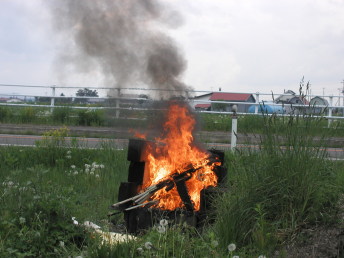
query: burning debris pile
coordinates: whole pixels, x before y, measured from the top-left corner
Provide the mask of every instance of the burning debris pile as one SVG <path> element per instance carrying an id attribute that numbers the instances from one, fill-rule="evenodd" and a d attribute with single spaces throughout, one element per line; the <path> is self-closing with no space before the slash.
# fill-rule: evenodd
<path id="1" fill-rule="evenodd" d="M 164 217 L 177 221 L 184 221 L 194 226 L 201 224 L 211 204 L 209 196 L 217 185 L 222 182 L 226 174 L 226 170 L 224 166 L 224 153 L 216 150 L 206 151 L 196 146 L 192 135 L 195 124 L 195 120 L 186 104 L 174 103 L 169 106 L 162 136 L 150 141 L 143 139 L 130 139 L 127 157 L 130 162 L 128 177 L 128 182 L 121 183 L 119 191 L 119 202 L 110 207 L 124 212 L 127 230 L 132 233 L 152 226 L 155 221 Z"/>
<path id="2" fill-rule="evenodd" d="M 159 96 L 154 96 L 160 100 L 169 99 L 173 96 L 187 97 L 189 88 L 180 80 L 186 68 L 186 61 L 174 40 L 165 33 L 166 28 L 175 28 L 183 22 L 178 12 L 169 9 L 166 1 L 152 0 L 96 0 L 73 1 L 69 0 L 53 0 L 48 2 L 52 15 L 54 28 L 64 36 L 62 43 L 64 47 L 58 62 L 60 69 L 75 67 L 78 72 L 90 74 L 100 70 L 106 85 L 113 85 L 114 91 L 134 85 L 144 85 L 159 91 Z M 129 144 L 128 158 L 130 162 L 128 182 L 122 183 L 119 190 L 119 203 L 112 205 L 113 208 L 124 212 L 128 231 L 135 232 L 140 229 L 153 225 L 155 215 L 177 218 L 186 217 L 192 225 L 197 225 L 208 208 L 207 194 L 222 181 L 226 172 L 224 166 L 224 154 L 218 151 L 206 151 L 196 145 L 192 134 L 195 126 L 195 120 L 186 104 L 174 102 L 170 103 L 161 136 L 150 139 L 132 139 Z"/>

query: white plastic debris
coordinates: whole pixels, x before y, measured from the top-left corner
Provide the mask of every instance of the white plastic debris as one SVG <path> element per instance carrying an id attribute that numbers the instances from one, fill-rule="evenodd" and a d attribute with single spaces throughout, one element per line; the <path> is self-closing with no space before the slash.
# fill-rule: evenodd
<path id="1" fill-rule="evenodd" d="M 101 230 L 97 229 L 99 230 L 96 230 L 96 234 L 97 232 L 102 238 L 103 239 L 102 244 L 107 244 L 114 245 L 120 243 L 132 241 L 137 239 L 136 237 L 131 235 L 118 233 L 112 232 L 105 232 Z"/>
<path id="2" fill-rule="evenodd" d="M 85 227 L 95 229 L 96 230 L 101 228 L 101 227 L 89 221 L 85 221 L 83 224 Z"/>
<path id="3" fill-rule="evenodd" d="M 92 222 L 88 221 L 86 221 L 82 224 L 80 224 L 76 221 L 75 217 L 72 217 L 73 224 L 77 225 L 81 225 L 88 229 L 93 231 L 98 234 L 99 234 L 102 239 L 102 244 L 107 244 L 114 245 L 120 243 L 121 243 L 130 241 L 138 239 L 136 237 L 128 234 L 117 233 L 113 232 L 109 232 L 101 230 L 101 227 Z"/>

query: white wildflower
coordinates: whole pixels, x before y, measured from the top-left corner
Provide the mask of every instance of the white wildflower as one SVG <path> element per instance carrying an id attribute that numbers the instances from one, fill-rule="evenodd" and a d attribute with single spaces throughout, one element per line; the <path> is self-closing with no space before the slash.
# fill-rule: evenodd
<path id="1" fill-rule="evenodd" d="M 101 176 L 98 174 L 96 174 L 95 177 L 98 178 Z"/>
<path id="2" fill-rule="evenodd" d="M 95 168 L 92 167 L 91 170 L 91 172 L 95 173 L 93 172 L 95 172 Z"/>
<path id="3" fill-rule="evenodd" d="M 77 167 L 75 165 L 71 165 L 71 168 L 74 169 Z"/>
<path id="4" fill-rule="evenodd" d="M 232 244 L 229 244 L 227 248 L 229 252 L 233 252 L 236 248 L 236 245 L 234 243 L 230 243 Z"/>
<path id="5" fill-rule="evenodd" d="M 92 171 L 91 170 L 90 175 L 94 175 L 94 172 Z"/>
<path id="6" fill-rule="evenodd" d="M 144 244 L 146 249 L 150 250 L 153 246 L 151 242 L 147 242 Z"/>
<path id="7" fill-rule="evenodd" d="M 24 224 L 26 221 L 27 220 L 23 217 L 20 217 L 19 220 L 20 224 Z"/>
<path id="8" fill-rule="evenodd" d="M 96 164 L 95 166 L 94 164 L 94 168 L 97 169 L 100 167 L 100 166 Z"/>
<path id="9" fill-rule="evenodd" d="M 73 174 L 74 175 L 78 175 L 78 171 L 74 171 Z"/>
<path id="10" fill-rule="evenodd" d="M 102 164 L 101 164 L 98 166 L 102 169 L 104 169 L 106 167 Z"/>
<path id="11" fill-rule="evenodd" d="M 59 245 L 60 247 L 64 247 L 65 245 L 66 244 L 62 241 L 59 241 Z"/>
<path id="12" fill-rule="evenodd" d="M 72 157 L 69 155 L 66 156 L 67 159 L 71 159 Z"/>
<path id="13" fill-rule="evenodd" d="M 157 227 L 157 231 L 161 234 L 165 233 L 166 231 L 166 230 L 165 226 L 160 225 Z"/>
<path id="14" fill-rule="evenodd" d="M 71 151 L 69 149 L 67 152 L 67 155 L 70 155 L 71 153 Z"/>
<path id="15" fill-rule="evenodd" d="M 258 258 L 266 258 L 266 256 L 264 255 L 259 255 Z"/>
<path id="16" fill-rule="evenodd" d="M 160 220 L 159 224 L 162 226 L 167 226 L 168 225 L 168 221 L 165 219 L 161 219 L 163 220 Z"/>
<path id="17" fill-rule="evenodd" d="M 219 244 L 218 241 L 214 240 L 211 241 L 211 246 L 212 248 L 216 248 Z"/>
<path id="18" fill-rule="evenodd" d="M 137 248 L 137 250 L 139 253 L 143 253 L 144 251 L 145 250 L 141 247 Z"/>
<path id="19" fill-rule="evenodd" d="M 86 174 L 88 174 L 90 170 L 88 169 L 90 168 L 86 168 L 85 171 Z"/>
<path id="20" fill-rule="evenodd" d="M 87 164 L 85 164 L 85 168 L 87 168 L 87 169 L 91 167 L 91 165 Z"/>
<path id="21" fill-rule="evenodd" d="M 239 256 L 237 255 L 235 255 L 231 258 L 239 258 Z"/>

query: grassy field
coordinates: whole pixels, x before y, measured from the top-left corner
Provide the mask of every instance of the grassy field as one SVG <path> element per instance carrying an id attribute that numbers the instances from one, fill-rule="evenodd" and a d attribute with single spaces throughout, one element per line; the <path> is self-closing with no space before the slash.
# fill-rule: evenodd
<path id="1" fill-rule="evenodd" d="M 281 130 L 279 117 L 263 117 L 261 128 L 262 138 L 260 151 L 226 152 L 226 164 L 228 171 L 226 186 L 215 197 L 216 208 L 212 215 L 216 222 L 197 229 L 184 225 L 163 224 L 139 235 L 137 240 L 112 246 L 101 243 L 101 239 L 95 234 L 76 224 L 76 222 L 91 221 L 99 225 L 105 230 L 109 229 L 114 221 L 120 225 L 124 219 L 119 215 L 110 221 L 107 216 L 109 205 L 117 201 L 118 188 L 121 181 L 127 181 L 128 164 L 126 160 L 127 150 L 115 150 L 106 145 L 96 150 L 78 148 L 77 141 L 72 148 L 63 148 L 65 131 L 61 130 L 51 133 L 52 137 L 39 142 L 35 148 L 13 147 L 0 147 L 0 257 L 7 257 L 202 257 L 257 257 L 261 255 L 269 257 L 278 249 L 281 257 L 287 257 L 283 247 L 290 241 L 298 241 L 298 233 L 301 229 L 318 225 L 328 225 L 339 223 L 336 214 L 338 201 L 344 190 L 344 162 L 327 160 L 325 149 L 313 146 L 311 136 L 320 120 L 307 120 L 291 117 L 283 122 L 285 128 Z M 280 135 L 284 137 L 286 145 L 280 146 Z"/>

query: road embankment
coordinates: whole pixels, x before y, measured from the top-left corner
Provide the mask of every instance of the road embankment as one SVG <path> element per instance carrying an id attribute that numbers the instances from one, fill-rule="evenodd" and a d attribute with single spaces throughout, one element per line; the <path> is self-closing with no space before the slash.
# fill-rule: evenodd
<path id="1" fill-rule="evenodd" d="M 66 126 L 69 130 L 69 135 L 73 137 L 107 138 L 116 139 L 128 139 L 134 137 L 134 131 L 132 128 L 116 127 L 106 127 L 84 126 Z M 23 124 L 0 124 L 0 134 L 9 134 L 32 135 L 43 135 L 45 132 L 58 129 L 64 126 Z M 200 142 L 211 143 L 230 143 L 231 133 L 223 131 L 198 131 L 195 136 Z M 314 143 L 318 142 L 322 144 L 326 143 L 326 147 L 331 147 L 344 148 L 344 137 L 328 137 L 325 139 L 318 137 L 314 137 Z M 259 144 L 261 141 L 261 135 L 257 134 L 246 134 L 240 133 L 240 127 L 237 136 L 237 144 Z M 282 136 L 281 141 L 282 143 L 283 141 Z"/>

